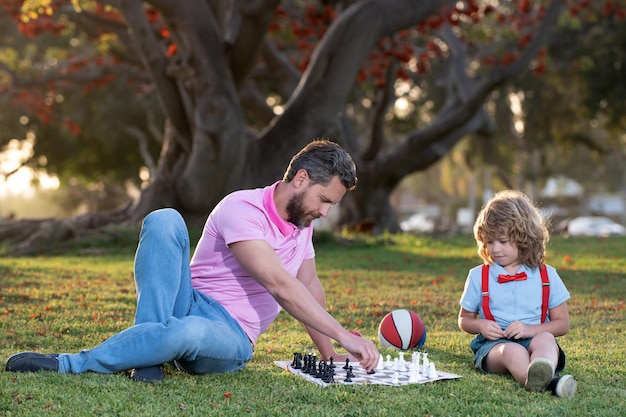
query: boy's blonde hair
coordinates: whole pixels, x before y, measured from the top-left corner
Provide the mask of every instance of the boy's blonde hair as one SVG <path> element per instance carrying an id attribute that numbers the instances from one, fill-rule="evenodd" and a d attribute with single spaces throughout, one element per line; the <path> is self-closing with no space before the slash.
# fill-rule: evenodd
<path id="1" fill-rule="evenodd" d="M 546 246 L 549 239 L 549 233 L 547 227 L 547 220 L 527 195 L 517 190 L 506 190 L 497 193 L 485 204 L 479 213 L 473 228 L 475 238 L 478 245 L 478 253 L 484 261 L 490 264 L 495 262 L 487 249 L 487 242 L 506 237 L 518 248 L 520 262 L 530 267 L 539 267 L 544 261 Z"/>

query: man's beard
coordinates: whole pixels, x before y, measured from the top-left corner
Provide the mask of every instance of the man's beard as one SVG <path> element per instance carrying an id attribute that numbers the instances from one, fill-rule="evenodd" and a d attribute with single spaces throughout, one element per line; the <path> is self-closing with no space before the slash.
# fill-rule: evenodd
<path id="1" fill-rule="evenodd" d="M 290 222 L 300 229 L 308 227 L 311 223 L 313 219 L 308 218 L 309 213 L 305 212 L 303 203 L 304 197 L 304 192 L 297 194 L 293 195 L 288 202 L 286 207 L 287 215 L 288 216 L 287 221 Z M 313 216 L 314 219 L 318 217 Z"/>

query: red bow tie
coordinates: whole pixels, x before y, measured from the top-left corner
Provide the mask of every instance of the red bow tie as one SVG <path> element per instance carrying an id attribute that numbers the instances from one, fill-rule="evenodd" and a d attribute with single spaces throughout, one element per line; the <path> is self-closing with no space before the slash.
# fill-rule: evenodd
<path id="1" fill-rule="evenodd" d="M 505 283 L 513 281 L 522 281 L 527 279 L 527 276 L 525 272 L 521 272 L 515 275 L 510 275 L 502 274 L 498 275 L 498 283 Z"/>

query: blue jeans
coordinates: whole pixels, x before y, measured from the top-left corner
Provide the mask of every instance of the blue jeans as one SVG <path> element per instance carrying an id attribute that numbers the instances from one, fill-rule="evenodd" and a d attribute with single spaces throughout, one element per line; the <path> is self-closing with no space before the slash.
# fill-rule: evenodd
<path id="1" fill-rule="evenodd" d="M 74 354 L 59 354 L 59 372 L 76 374 L 86 371 L 110 373 L 136 368 L 153 366 L 175 361 L 176 367 L 187 372 L 197 374 L 229 372 L 239 370 L 253 357 L 253 348 L 247 336 L 240 326 L 220 304 L 192 287 L 189 264 L 190 258 L 190 245 L 186 224 L 178 212 L 172 209 L 162 209 L 151 213 L 144 219 L 135 259 L 134 272 L 138 297 L 134 325 L 110 338 L 97 347 Z"/>

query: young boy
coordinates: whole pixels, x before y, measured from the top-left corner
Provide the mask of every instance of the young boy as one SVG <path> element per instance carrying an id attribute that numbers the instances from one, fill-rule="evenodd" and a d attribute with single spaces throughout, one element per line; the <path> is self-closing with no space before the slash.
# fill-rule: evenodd
<path id="1" fill-rule="evenodd" d="M 482 209 L 474 225 L 474 234 L 478 247 L 478 252 L 485 263 L 470 270 L 461 296 L 458 323 L 461 330 L 476 335 L 470 346 L 475 355 L 474 366 L 482 372 L 497 374 L 509 374 L 529 391 L 541 392 L 547 389 L 559 397 L 571 397 L 575 395 L 578 382 L 570 375 L 555 377 L 555 372 L 563 371 L 565 364 L 565 355 L 555 339 L 569 332 L 569 319 L 566 302 L 571 296 L 554 268 L 543 264 L 546 244 L 550 236 L 541 213 L 526 195 L 518 191 L 508 190 L 497 193 Z"/>

